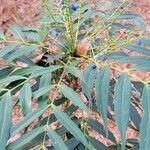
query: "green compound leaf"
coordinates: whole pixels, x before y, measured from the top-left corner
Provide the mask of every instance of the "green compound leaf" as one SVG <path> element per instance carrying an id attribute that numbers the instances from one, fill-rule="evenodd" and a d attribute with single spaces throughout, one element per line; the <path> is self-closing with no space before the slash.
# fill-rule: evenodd
<path id="1" fill-rule="evenodd" d="M 122 146 L 122 150 L 125 150 L 125 137 L 128 124 L 129 114 L 130 106 L 131 90 L 132 86 L 131 82 L 130 82 L 128 77 L 127 74 L 123 74 L 119 79 L 119 80 L 116 85 L 114 91 L 114 107 L 116 120 L 119 131 L 121 136 Z"/>
<path id="2" fill-rule="evenodd" d="M 150 147 L 150 133 L 149 135 L 150 131 L 150 89 L 149 85 L 145 85 L 145 86 L 143 90 L 142 97 L 142 106 L 144 113 L 144 115 L 141 121 L 140 130 L 140 150 L 148 150 Z"/>
<path id="3" fill-rule="evenodd" d="M 49 128 L 47 133 L 52 142 L 55 149 L 56 150 L 62 150 L 60 149 L 65 150 L 69 150 L 66 145 L 57 133 L 53 130 Z"/>
<path id="4" fill-rule="evenodd" d="M 0 149 L 4 150 L 7 143 L 7 141 L 9 137 L 12 124 L 12 101 L 11 97 L 10 92 L 7 92 L 3 97 L 1 101 L 0 99 L 0 109 L 1 113 L 0 118 Z"/>
<path id="5" fill-rule="evenodd" d="M 32 111 L 32 104 L 31 106 L 32 94 L 31 85 L 29 83 L 25 83 L 21 89 L 20 92 L 20 101 L 19 102 L 22 109 L 23 115 L 25 116 Z"/>
<path id="6" fill-rule="evenodd" d="M 59 88 L 64 95 L 66 97 L 70 100 L 71 100 L 73 104 L 77 106 L 88 113 L 89 114 L 90 114 L 88 108 L 84 103 L 83 101 L 76 92 L 66 85 L 65 84 L 61 84 L 60 86 L 59 84 Z"/>
<path id="7" fill-rule="evenodd" d="M 104 67 L 102 70 L 101 70 L 97 76 L 96 81 L 96 86 L 95 84 L 96 90 L 96 102 L 98 110 L 98 112 L 102 115 L 103 121 L 105 128 L 106 132 L 106 136 L 108 136 L 108 132 L 107 119 L 107 113 L 108 105 L 109 93 L 110 77 L 110 71 L 109 66 Z"/>
<path id="8" fill-rule="evenodd" d="M 85 147 L 88 147 L 88 143 L 84 135 L 80 129 L 78 127 L 70 118 L 67 114 L 61 111 L 58 107 L 54 106 L 53 105 L 53 110 L 54 114 L 58 120 L 59 121 L 60 121 L 63 126 L 77 139 L 84 144 Z"/>

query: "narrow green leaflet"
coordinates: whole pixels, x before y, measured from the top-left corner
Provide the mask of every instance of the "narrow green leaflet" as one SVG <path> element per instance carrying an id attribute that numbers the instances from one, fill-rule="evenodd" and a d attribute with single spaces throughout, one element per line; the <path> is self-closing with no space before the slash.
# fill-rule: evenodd
<path id="1" fill-rule="evenodd" d="M 134 147 L 133 146 L 132 150 L 139 150 L 139 140 L 136 138 L 131 138 L 127 139 L 127 141 L 128 143 L 133 145 Z M 136 148 L 138 149 L 135 149 Z"/>
<path id="2" fill-rule="evenodd" d="M 29 46 L 25 46 L 20 48 L 16 51 L 14 53 L 10 54 L 7 60 L 9 62 L 11 62 L 16 59 L 29 54 L 34 51 L 38 49 L 40 47 L 36 45 L 27 45 Z"/>
<path id="3" fill-rule="evenodd" d="M 148 38 L 143 38 L 139 40 L 141 43 L 147 46 L 150 46 L 150 39 Z"/>
<path id="4" fill-rule="evenodd" d="M 88 125 L 94 130 L 96 131 L 100 134 L 104 136 L 105 136 L 106 133 L 104 132 L 106 132 L 104 126 L 96 120 L 90 119 L 88 121 Z M 112 132 L 110 131 L 108 131 L 108 137 L 106 137 L 114 143 L 116 143 L 116 140 Z"/>
<path id="5" fill-rule="evenodd" d="M 136 45 L 129 45 L 124 48 L 126 48 L 132 51 L 137 51 L 135 52 L 141 53 L 146 55 L 150 55 L 150 50 L 140 46 Z"/>
<path id="6" fill-rule="evenodd" d="M 52 74 L 50 73 L 46 74 L 43 74 L 40 79 L 39 88 L 40 91 L 40 88 L 47 87 L 45 86 L 50 86 L 51 84 Z M 45 104 L 46 102 L 47 104 L 48 95 L 47 91 L 46 93 L 40 96 L 38 100 L 39 107 Z"/>
<path id="7" fill-rule="evenodd" d="M 81 72 L 77 67 L 69 65 L 69 66 L 66 67 L 66 71 L 71 74 L 78 78 L 83 82 L 86 84 L 86 81 L 85 81 Z"/>
<path id="8" fill-rule="evenodd" d="M 81 143 L 79 143 L 75 148 L 75 150 L 85 150 L 85 148 L 83 144 Z M 89 145 L 89 149 L 87 150 L 95 150 L 95 148 L 93 146 Z"/>
<path id="9" fill-rule="evenodd" d="M 130 106 L 131 90 L 132 86 L 131 82 L 130 82 L 128 77 L 127 74 L 123 74 L 119 79 L 119 80 L 115 86 L 114 93 L 114 106 L 116 122 L 121 136 L 122 146 L 122 150 L 125 150 L 125 144 L 126 142 L 125 137 L 128 124 L 129 114 Z"/>
<path id="10" fill-rule="evenodd" d="M 24 117 L 25 116 L 32 111 L 32 106 L 31 102 L 32 98 L 32 94 L 31 85 L 29 83 L 25 83 L 21 89 L 20 92 L 20 99 L 19 103 L 21 107 Z"/>
<path id="11" fill-rule="evenodd" d="M 41 133 L 43 132 L 44 128 L 43 127 L 39 127 L 39 128 L 34 129 L 31 131 L 23 135 L 19 138 L 13 142 L 11 143 L 7 146 L 7 150 L 25 150 L 27 146 L 28 148 L 30 144 L 31 146 L 32 144 L 32 139 L 33 139 Z"/>
<path id="12" fill-rule="evenodd" d="M 42 106 L 44 107 L 41 107 L 30 113 L 29 113 L 24 117 L 22 121 L 18 122 L 13 128 L 12 126 L 11 132 L 12 137 L 14 135 L 21 130 L 29 125 L 31 124 L 29 123 L 31 123 L 40 116 L 44 113 L 47 108 L 47 106 Z"/>
<path id="13" fill-rule="evenodd" d="M 85 105 L 83 101 L 75 91 L 66 85 L 65 84 L 61 84 L 60 86 L 59 84 L 59 88 L 64 95 L 66 97 L 73 102 L 73 104 L 77 106 L 83 110 L 84 110 L 89 114 L 90 114 L 88 109 L 86 105 Z"/>
<path id="14" fill-rule="evenodd" d="M 150 63 L 145 63 L 141 64 L 138 64 L 133 67 L 133 69 L 138 70 L 146 71 L 150 71 Z"/>
<path id="15" fill-rule="evenodd" d="M 91 144 L 91 146 L 94 146 L 95 150 L 107 150 L 107 148 L 104 144 L 92 137 L 89 137 L 89 140 Z M 94 150 L 93 148 L 92 150 Z"/>
<path id="16" fill-rule="evenodd" d="M 25 36 L 24 35 L 24 34 L 19 26 L 15 25 L 10 28 L 10 32 L 12 33 L 22 41 L 24 41 Z"/>
<path id="17" fill-rule="evenodd" d="M 135 107 L 132 103 L 130 106 L 130 118 L 137 130 L 140 130 L 140 127 L 141 117 L 137 109 L 136 110 L 136 105 Z"/>
<path id="18" fill-rule="evenodd" d="M 82 132 L 77 126 L 70 118 L 68 115 L 63 112 L 57 107 L 53 105 L 53 110 L 54 114 L 58 120 L 59 121 L 60 121 L 63 126 L 77 139 L 84 144 L 85 147 L 88 147 L 88 143 L 83 133 Z"/>
<path id="19" fill-rule="evenodd" d="M 24 30 L 23 28 L 23 33 L 24 33 L 26 38 L 30 40 L 36 41 L 40 41 L 41 40 L 40 33 L 39 35 L 36 29 L 29 29 L 25 28 Z"/>
<path id="20" fill-rule="evenodd" d="M 115 57 L 110 57 L 116 59 L 116 63 L 126 63 L 141 64 L 150 64 L 150 59 L 143 56 L 115 56 L 117 57 L 113 56 Z"/>
<path id="21" fill-rule="evenodd" d="M 35 66 L 37 64 L 33 62 L 31 57 L 27 56 L 23 56 L 19 58 L 18 57 L 18 61 L 19 61 L 28 65 L 29 66 Z"/>
<path id="22" fill-rule="evenodd" d="M 43 74 L 40 79 L 39 88 L 41 88 L 47 86 L 51 84 L 52 74 L 50 73 L 51 74 L 47 73 L 49 74 Z"/>
<path id="23" fill-rule="evenodd" d="M 12 72 L 14 69 L 14 67 L 7 67 L 3 68 L 0 68 L 0 80 L 1 80 L 5 78 L 11 73 L 12 73 Z"/>
<path id="24" fill-rule="evenodd" d="M 70 150 L 75 150 L 75 148 L 80 144 L 80 140 L 79 142 L 76 138 L 72 137 L 74 138 L 71 138 L 65 141 L 65 143 L 69 149 Z"/>
<path id="25" fill-rule="evenodd" d="M 31 74 L 36 71 L 37 71 L 43 67 L 35 66 L 30 66 L 23 68 L 19 68 L 15 70 L 12 74 L 13 75 L 18 75 L 22 76 Z"/>
<path id="26" fill-rule="evenodd" d="M 49 128 L 47 133 L 52 142 L 55 149 L 56 150 L 62 150 L 60 149 L 65 150 L 69 150 L 66 145 L 60 137 L 54 130 Z"/>
<path id="27" fill-rule="evenodd" d="M 143 88 L 142 99 L 142 106 L 144 113 L 144 115 L 141 121 L 140 128 L 140 143 L 139 141 L 140 146 L 140 150 L 149 150 L 150 146 L 150 87 L 149 85 L 145 85 L 144 90 Z"/>
<path id="28" fill-rule="evenodd" d="M 12 126 L 12 101 L 11 97 L 10 92 L 7 92 L 3 97 L 1 101 L 0 99 L 0 113 L 1 111 L 0 120 L 0 148 L 1 150 L 5 150 L 5 147 L 7 143 L 8 138 L 9 138 L 11 126 Z"/>
<path id="29" fill-rule="evenodd" d="M 92 93 L 92 88 L 94 87 L 96 75 L 97 73 L 97 69 L 95 64 L 93 64 L 89 65 L 89 66 L 85 71 L 83 74 L 84 81 L 86 82 L 86 85 L 83 81 L 82 86 L 82 90 L 85 95 L 88 99 L 89 101 L 89 103 L 92 107 L 92 95 L 91 97 Z"/>
<path id="30" fill-rule="evenodd" d="M 26 78 L 22 76 L 16 76 L 18 75 L 14 76 L 10 76 L 5 78 L 1 80 L 0 81 L 0 87 L 10 83 L 14 81 L 21 80 L 22 79 L 26 79 Z"/>
<path id="31" fill-rule="evenodd" d="M 12 43 L 10 44 L 5 47 L 1 49 L 0 50 L 0 57 L 3 57 L 4 56 L 15 49 L 16 47 L 17 49 L 18 44 L 16 43 Z"/>
<path id="32" fill-rule="evenodd" d="M 52 72 L 57 70 L 61 68 L 61 66 L 59 65 L 52 65 L 48 67 L 43 67 L 38 70 L 35 70 L 30 77 L 30 78 L 34 78 L 45 74 L 52 73 Z"/>
<path id="33" fill-rule="evenodd" d="M 41 96 L 42 96 L 50 91 L 53 87 L 53 85 L 48 85 L 50 86 L 46 86 L 39 89 L 33 93 L 33 98 L 36 99 L 40 97 Z"/>
<path id="34" fill-rule="evenodd" d="M 105 67 L 101 70 L 97 76 L 96 81 L 96 86 L 95 84 L 96 90 L 96 102 L 98 110 L 98 112 L 102 115 L 103 121 L 105 128 L 106 132 L 106 136 L 108 136 L 108 132 L 107 119 L 107 114 L 108 104 L 109 94 L 110 78 L 110 71 L 109 66 L 107 66 Z"/>

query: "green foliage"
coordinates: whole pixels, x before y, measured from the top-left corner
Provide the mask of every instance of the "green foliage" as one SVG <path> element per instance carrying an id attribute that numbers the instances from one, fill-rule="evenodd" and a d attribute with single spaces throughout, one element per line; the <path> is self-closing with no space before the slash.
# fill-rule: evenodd
<path id="1" fill-rule="evenodd" d="M 28 113 L 32 111 L 31 101 L 32 97 L 32 93 L 31 86 L 29 83 L 25 83 L 20 90 L 20 102 L 19 100 L 22 110 L 22 112 L 24 116 L 28 114 Z"/>
<path id="2" fill-rule="evenodd" d="M 109 97 L 110 77 L 110 71 L 108 66 L 107 66 L 103 68 L 98 75 L 97 74 L 95 89 L 96 87 L 96 99 L 98 112 L 100 112 L 101 116 L 102 116 L 106 132 L 106 133 L 106 137 L 108 133 L 107 132 L 108 132 L 107 121 L 107 115 L 108 101 Z"/>
<path id="3" fill-rule="evenodd" d="M 87 106 L 86 106 L 78 95 L 78 94 L 75 93 L 74 90 L 73 90 L 65 85 L 66 84 L 61 84 L 63 85 L 59 85 L 59 88 L 64 95 L 66 97 L 73 102 L 73 104 L 77 106 L 88 113 L 89 112 Z"/>
<path id="4" fill-rule="evenodd" d="M 109 9 L 104 10 L 101 6 L 106 6 L 106 3 L 95 3 L 99 8 L 97 11 L 92 9 L 90 3 L 86 3 L 80 0 L 78 2 L 66 0 L 60 2 L 56 0 L 43 0 L 43 7 L 42 18 L 38 28 L 27 27 L 23 27 L 16 25 L 12 26 L 8 31 L 0 32 L 0 43 L 2 46 L 0 49 L 0 58 L 5 62 L 0 68 L 0 109 L 1 113 L 0 120 L 0 145 L 2 150 L 27 150 L 31 148 L 41 150 L 53 149 L 60 150 L 107 150 L 126 149 L 145 150 L 149 150 L 150 137 L 149 131 L 150 129 L 149 116 L 150 104 L 149 106 L 150 96 L 150 81 L 142 79 L 133 73 L 137 71 L 150 71 L 150 50 L 149 38 L 144 37 L 145 28 L 145 24 L 142 18 L 138 15 L 127 12 L 127 8 L 131 6 L 130 2 L 120 0 L 116 1 L 109 1 Z M 22 118 L 16 124 L 12 124 L 13 110 L 16 106 L 20 108 L 20 113 L 22 113 Z M 128 128 L 132 129 L 140 134 L 140 141 L 136 136 L 134 140 L 125 136 Z M 117 125 L 120 136 L 120 142 L 110 128 L 110 121 Z M 37 56 L 37 49 L 43 53 L 43 57 L 36 61 Z M 136 52 L 139 56 L 130 56 L 127 51 Z M 83 55 L 78 55 L 78 51 L 88 51 Z M 121 68 L 120 64 L 127 64 L 129 68 Z M 107 140 L 104 142 L 96 137 L 102 136 Z M 13 38 L 7 36 L 6 32 L 12 33 Z M 25 63 L 26 65 L 18 65 L 18 62 Z M 13 137 L 18 135 L 22 135 L 17 139 Z M 33 103 L 38 105 L 32 108 Z M 105 143 L 110 141 L 111 145 Z"/>
<path id="5" fill-rule="evenodd" d="M 54 114 L 58 120 L 59 121 L 60 121 L 65 128 L 69 131 L 70 131 L 71 134 L 75 136 L 74 137 L 84 144 L 86 148 L 87 146 L 88 148 L 88 143 L 84 135 L 78 127 L 69 117 L 70 116 L 68 116 L 64 113 L 58 108 L 54 106 L 53 107 Z"/>
<path id="6" fill-rule="evenodd" d="M 12 115 L 12 102 L 10 92 L 9 92 L 5 94 L 0 102 L 0 108 L 1 112 L 3 115 L 3 116 L 1 115 L 0 119 L 1 123 L 0 128 L 0 144 L 2 149 L 5 149 L 5 147 L 7 143 L 7 141 L 9 137 L 12 124 L 12 119 L 11 121 Z"/>
<path id="7" fill-rule="evenodd" d="M 49 137 L 52 141 L 55 149 L 58 150 L 63 149 L 64 150 L 68 150 L 67 146 L 65 144 L 60 137 L 54 130 L 50 129 L 48 129 L 48 135 Z"/>
<path id="8" fill-rule="evenodd" d="M 149 109 L 150 93 L 150 87 L 147 85 L 146 85 L 143 90 L 142 99 L 142 105 L 144 113 L 144 115 L 141 121 L 140 132 L 140 150 L 144 148 L 145 149 L 149 149 L 149 142 L 150 144 L 149 140 L 149 136 L 150 136 L 148 133 L 149 133 L 149 125 L 150 127 L 149 120 Z"/>
<path id="9" fill-rule="evenodd" d="M 126 149 L 125 148 L 125 138 L 128 122 L 129 112 L 130 106 L 131 90 L 131 82 L 129 80 L 127 75 L 125 74 L 123 74 L 118 81 L 118 82 L 115 87 L 114 92 L 114 105 L 116 117 L 116 120 L 121 137 L 122 143 L 122 150 Z"/>

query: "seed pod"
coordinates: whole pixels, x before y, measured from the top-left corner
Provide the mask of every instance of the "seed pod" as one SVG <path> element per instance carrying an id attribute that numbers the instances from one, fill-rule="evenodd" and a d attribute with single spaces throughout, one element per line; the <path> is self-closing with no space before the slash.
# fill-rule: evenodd
<path id="1" fill-rule="evenodd" d="M 84 39 L 77 45 L 76 50 L 76 55 L 79 56 L 86 56 L 89 49 L 91 45 L 91 43 L 88 39 Z"/>

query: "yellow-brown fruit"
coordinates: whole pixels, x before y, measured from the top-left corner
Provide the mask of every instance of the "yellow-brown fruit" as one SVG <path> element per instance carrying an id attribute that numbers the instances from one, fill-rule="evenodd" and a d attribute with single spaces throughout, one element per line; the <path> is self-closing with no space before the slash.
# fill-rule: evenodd
<path id="1" fill-rule="evenodd" d="M 79 56 L 86 56 L 91 45 L 91 43 L 88 39 L 84 39 L 77 45 L 76 50 L 76 55 Z"/>

